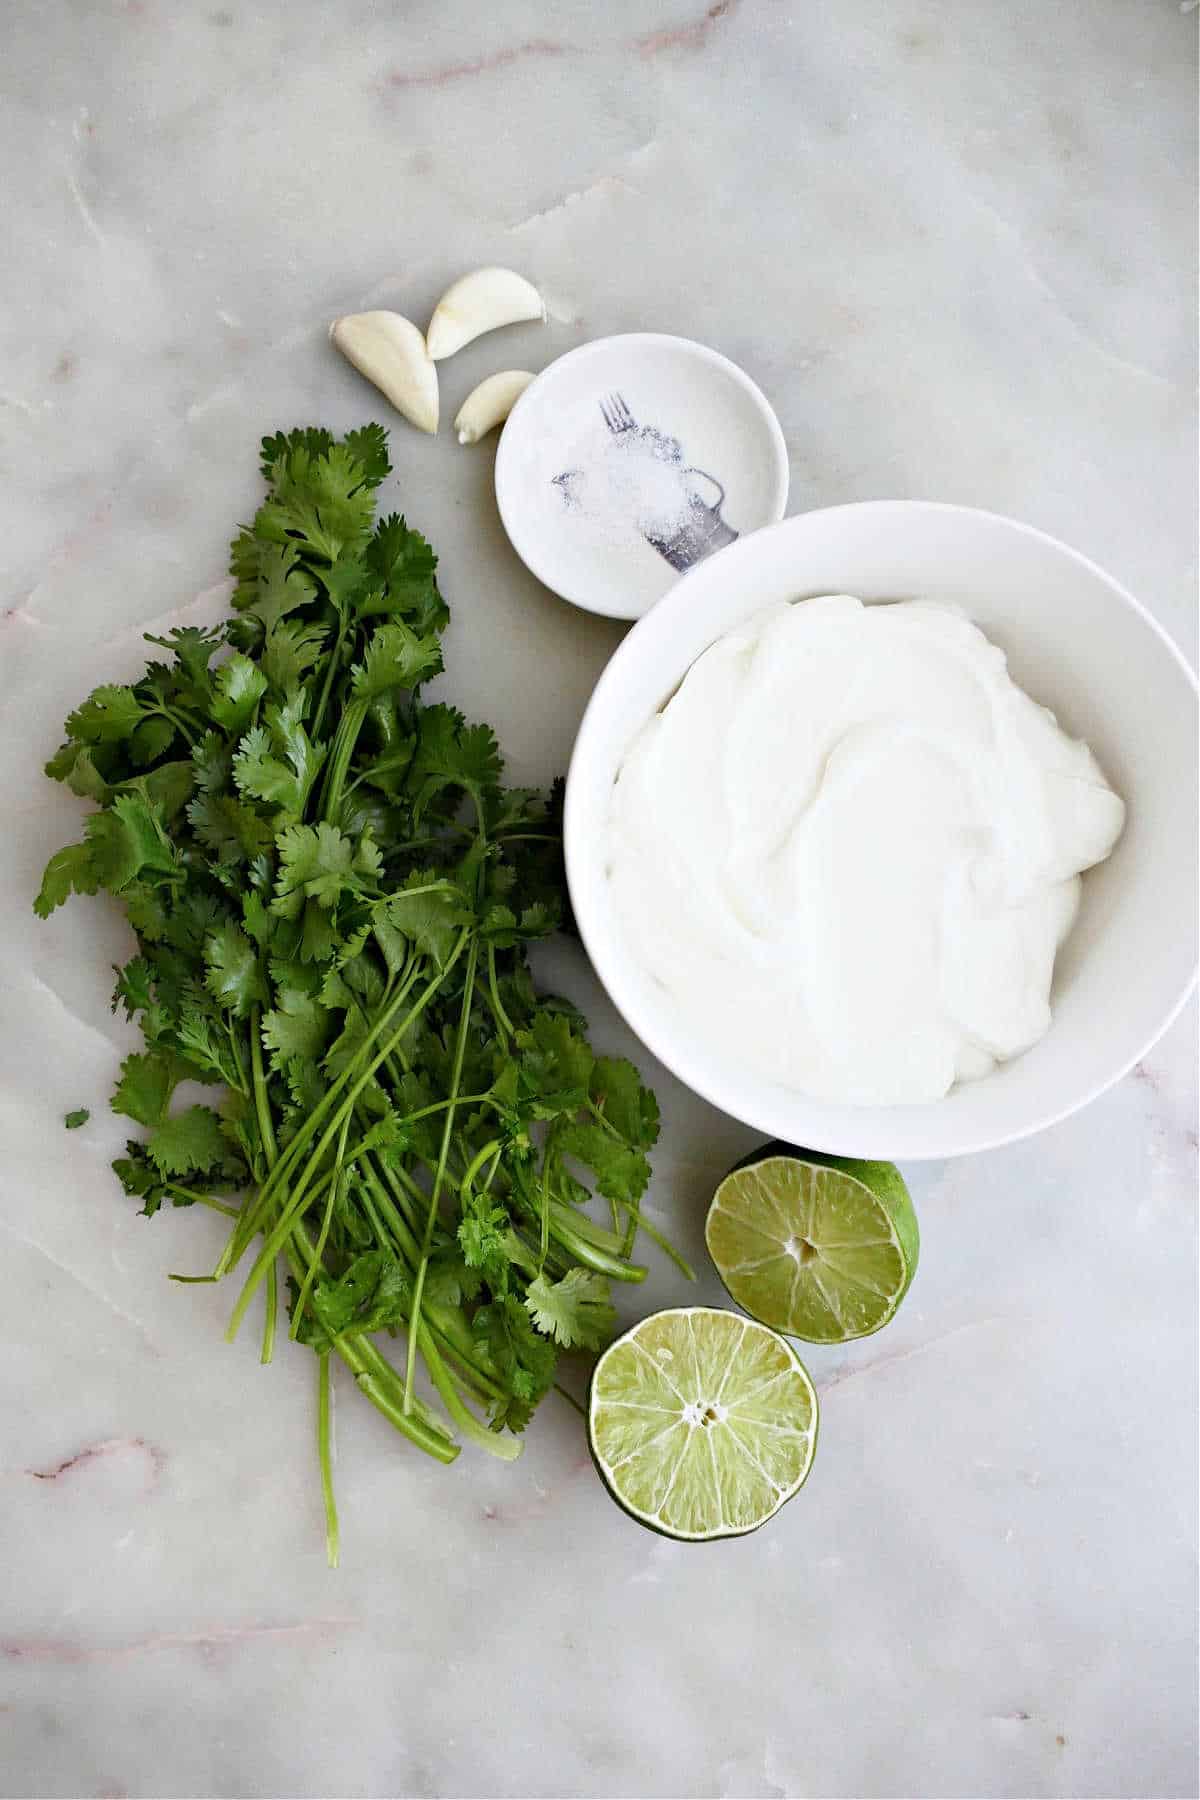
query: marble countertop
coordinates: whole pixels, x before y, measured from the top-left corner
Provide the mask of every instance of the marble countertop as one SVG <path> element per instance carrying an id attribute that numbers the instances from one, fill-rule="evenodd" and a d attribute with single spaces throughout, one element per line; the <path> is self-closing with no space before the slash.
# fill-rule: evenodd
<path id="1" fill-rule="evenodd" d="M 324 341 L 332 315 L 380 304 L 423 318 L 450 277 L 488 260 L 517 265 L 548 293 L 552 321 L 472 346 L 443 370 L 444 413 L 496 366 L 538 366 L 592 335 L 641 327 L 708 341 L 746 367 L 778 408 L 791 458 L 791 511 L 857 498 L 923 496 L 1022 516 L 1081 547 L 1128 584 L 1195 657 L 1192 334 L 1195 5 L 1171 0 L 811 0 L 662 0 L 244 4 L 242 0 L 9 0 L 0 80 L 7 280 L 0 308 L 0 439 L 5 485 L 0 680 L 4 753 L 0 1074 L 4 1304 L 0 1317 L 0 1793 L 7 1796 L 1181 1796 L 1196 1793 L 1196 1017 L 1192 1007 L 1130 1078 L 1072 1121 L 1010 1150 L 908 1171 L 924 1234 L 918 1283 L 885 1337 L 808 1357 L 824 1401 L 822 1445 L 805 1494 L 757 1537 L 700 1550 L 642 1533 L 605 1499 L 572 1412 L 548 1402 L 512 1468 L 466 1453 L 450 1472 L 407 1452 L 365 1406 L 342 1408 L 338 1469 L 344 1564 L 326 1569 L 312 1439 L 312 1364 L 299 1350 L 260 1371 L 252 1343 L 221 1341 L 230 1295 L 165 1279 L 207 1265 L 221 1232 L 211 1215 L 135 1216 L 106 1167 L 124 1135 L 105 1102 L 131 1034 L 109 1014 L 107 965 L 129 954 L 116 910 L 78 900 L 39 926 L 28 905 L 46 855 L 76 834 L 80 805 L 39 776 L 64 714 L 95 682 L 141 667 L 141 631 L 220 615 L 227 536 L 257 503 L 256 440 L 277 425 L 363 422 L 381 405 Z M 423 439 L 396 421 L 394 499 L 436 544 L 451 607 L 446 692 L 497 726 L 517 779 L 544 780 L 563 767 L 584 702 L 621 629 L 555 601 L 514 560 L 490 499 L 492 450 Z M 666 1119 L 650 1210 L 695 1252 L 711 1187 L 752 1138 L 651 1067 Z M 547 976 L 583 1002 L 605 1047 L 633 1048 L 575 949 L 549 954 Z M 682 1300 L 684 1285 L 659 1265 L 639 1305 Z M 91 1124 L 67 1135 L 62 1113 L 84 1104 Z"/>

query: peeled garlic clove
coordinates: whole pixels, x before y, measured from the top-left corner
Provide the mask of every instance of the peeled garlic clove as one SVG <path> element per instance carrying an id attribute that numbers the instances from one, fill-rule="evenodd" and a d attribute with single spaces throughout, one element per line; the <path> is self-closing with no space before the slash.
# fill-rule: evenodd
<path id="1" fill-rule="evenodd" d="M 439 395 L 437 371 L 419 328 L 397 313 L 379 310 L 337 318 L 330 328 L 330 340 L 364 376 L 380 389 L 393 406 L 420 430 L 435 435 L 439 418 Z"/>
<path id="2" fill-rule="evenodd" d="M 506 419 L 517 399 L 534 378 L 532 372 L 512 370 L 497 373 L 485 379 L 467 397 L 453 422 L 460 445 L 474 444 Z"/>
<path id="3" fill-rule="evenodd" d="M 545 320 L 546 314 L 541 296 L 529 282 L 511 270 L 488 266 L 458 279 L 441 297 L 431 319 L 426 340 L 430 357 L 438 361 L 450 356 L 479 335 L 506 325 L 528 320 Z"/>

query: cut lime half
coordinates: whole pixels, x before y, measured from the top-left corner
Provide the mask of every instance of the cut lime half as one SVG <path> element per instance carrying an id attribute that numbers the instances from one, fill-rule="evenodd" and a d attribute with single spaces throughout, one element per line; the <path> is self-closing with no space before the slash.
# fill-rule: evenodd
<path id="1" fill-rule="evenodd" d="M 716 1269 L 732 1298 L 755 1318 L 779 1331 L 812 1342 L 841 1342 L 871 1334 L 890 1321 L 913 1279 L 919 1255 L 918 1223 L 906 1186 L 894 1165 L 799 1152 L 770 1154 L 734 1170 L 718 1187 L 706 1221 L 706 1242 Z"/>
<path id="2" fill-rule="evenodd" d="M 799 1490 L 809 1472 L 816 1444 L 818 1408 L 815 1390 L 795 1351 L 774 1332 L 731 1311 L 696 1307 L 662 1311 L 640 1322 L 606 1351 L 593 1369 L 587 1424 L 592 1452 L 603 1479 L 621 1506 L 637 1520 L 670 1537 L 694 1542 L 741 1535 L 759 1527 Z"/>

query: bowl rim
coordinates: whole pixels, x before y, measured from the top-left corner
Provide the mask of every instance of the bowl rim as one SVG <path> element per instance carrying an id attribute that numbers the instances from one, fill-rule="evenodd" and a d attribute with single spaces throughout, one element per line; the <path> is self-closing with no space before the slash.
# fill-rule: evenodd
<path id="1" fill-rule="evenodd" d="M 573 779 L 588 757 L 610 694 L 619 689 L 627 667 L 638 654 L 639 642 L 660 608 L 686 604 L 688 582 L 760 536 L 786 532 L 808 520 L 833 514 L 859 514 L 864 518 L 898 512 L 965 516 L 999 525 L 1037 541 L 1081 566 L 1121 600 L 1161 643 L 1195 695 L 1200 694 L 1197 676 L 1171 635 L 1136 597 L 1097 562 L 1044 530 L 995 511 L 950 502 L 894 499 L 850 502 L 797 514 L 760 528 L 684 574 L 623 639 L 601 673 L 583 713 L 568 767 L 564 804 L 563 839 L 568 890 L 579 935 L 597 977 L 618 1014 L 649 1052 L 692 1092 L 729 1116 L 778 1138 L 779 1119 L 740 1105 L 735 1112 L 703 1070 L 697 1073 L 685 1042 L 659 1030 L 657 1023 L 639 1024 L 615 973 L 593 893 L 584 893 L 578 877 L 581 838 L 588 828 L 579 797 L 579 782 Z M 1036 1135 L 1080 1111 L 1126 1076 L 1149 1052 L 1180 1015 L 1197 986 L 1198 961 L 1194 958 L 1189 976 L 1148 1035 L 1111 1070 L 1066 1104 L 1053 1106 L 1011 1129 L 982 1131 L 960 1146 L 928 1140 L 923 1146 L 903 1149 L 903 1161 L 938 1160 L 1000 1148 Z M 805 1147 L 828 1154 L 877 1155 L 881 1152 L 835 1141 L 819 1130 L 807 1133 Z M 797 1107 L 812 1107 L 815 1121 L 826 1101 L 797 1092 Z M 888 1109 L 865 1106 L 856 1109 L 866 1118 Z M 699 649 L 686 665 L 690 668 L 703 649 Z"/>
<path id="2" fill-rule="evenodd" d="M 568 592 L 548 570 L 536 535 L 532 544 L 521 528 L 526 515 L 520 500 L 520 484 L 508 480 L 514 421 L 519 432 L 522 414 L 567 366 L 585 362 L 617 345 L 682 350 L 725 374 L 748 395 L 770 445 L 772 478 L 767 515 L 761 524 L 742 534 L 740 541 L 783 521 L 790 486 L 790 463 L 782 426 L 764 392 L 746 371 L 715 348 L 677 334 L 643 331 L 610 334 L 578 345 L 547 364 L 518 397 L 502 429 L 492 474 L 496 501 L 504 531 L 514 552 L 534 576 L 556 596 L 591 614 L 633 623 L 653 609 L 658 600 L 635 611 L 615 611 L 611 605 L 601 605 L 577 589 Z M 666 592 L 673 592 L 678 581 L 671 583 Z"/>

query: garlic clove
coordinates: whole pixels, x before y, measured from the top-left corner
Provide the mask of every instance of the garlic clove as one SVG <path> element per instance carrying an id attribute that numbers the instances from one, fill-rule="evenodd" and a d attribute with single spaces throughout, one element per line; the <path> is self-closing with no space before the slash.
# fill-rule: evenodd
<path id="1" fill-rule="evenodd" d="M 507 418 L 515 402 L 534 378 L 532 372 L 512 370 L 499 372 L 485 379 L 467 397 L 453 422 L 460 446 L 474 444 Z"/>
<path id="2" fill-rule="evenodd" d="M 330 327 L 330 340 L 364 376 L 374 384 L 404 417 L 425 433 L 436 434 L 439 417 L 439 393 L 437 371 L 420 330 L 401 315 L 388 311 L 373 311 L 337 318 Z"/>
<path id="3" fill-rule="evenodd" d="M 428 353 L 434 361 L 443 360 L 483 333 L 511 324 L 528 320 L 545 320 L 546 310 L 540 294 L 528 281 L 511 270 L 487 266 L 459 279 L 443 294 L 436 307 L 427 332 Z"/>

